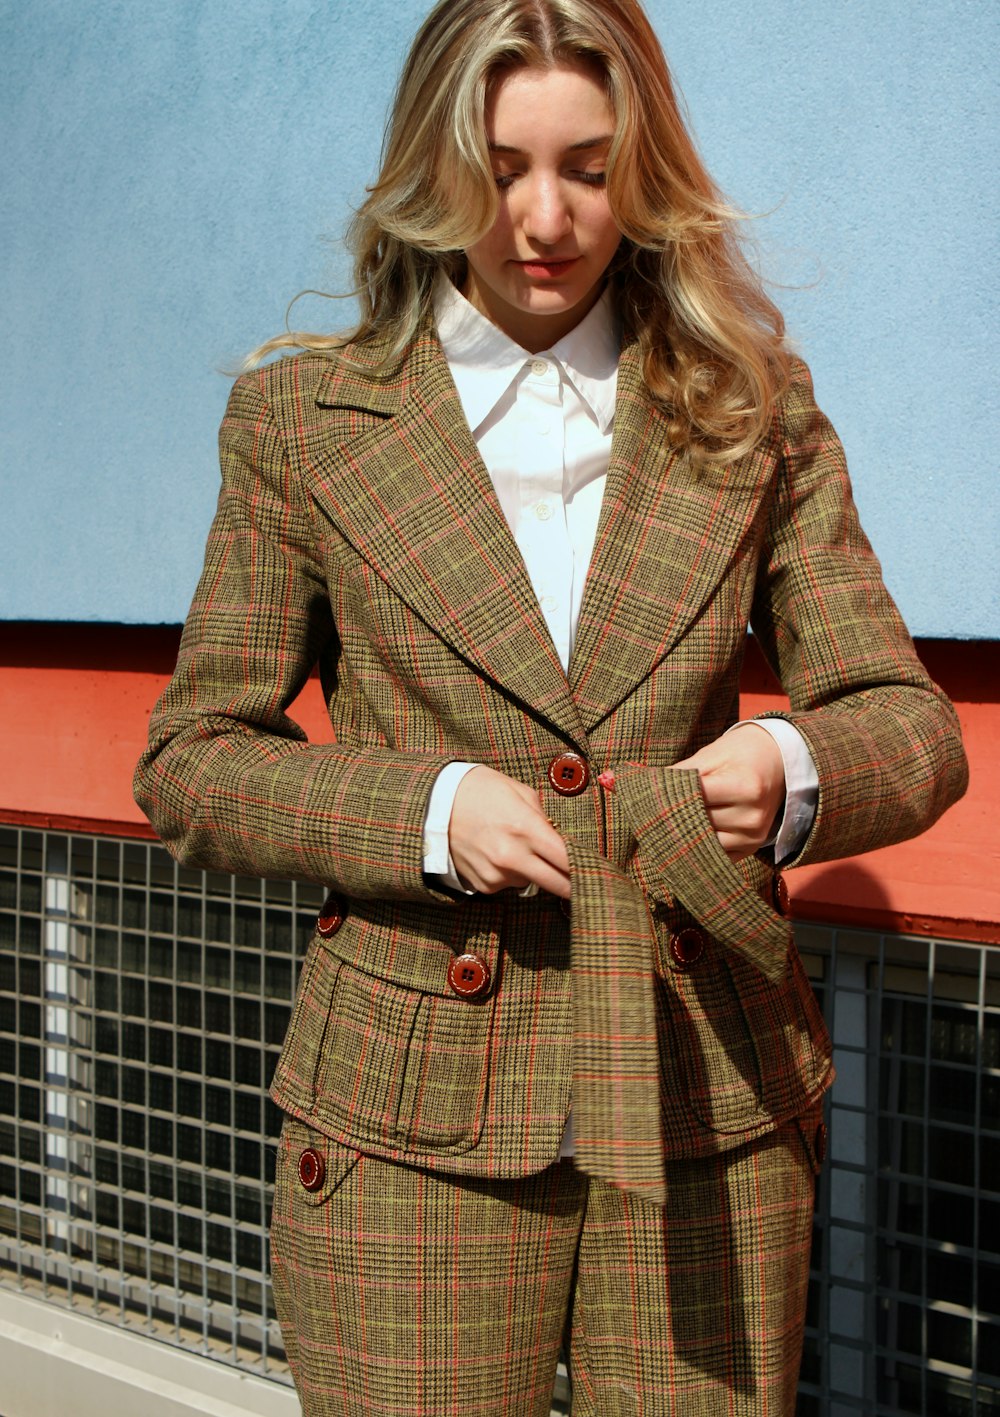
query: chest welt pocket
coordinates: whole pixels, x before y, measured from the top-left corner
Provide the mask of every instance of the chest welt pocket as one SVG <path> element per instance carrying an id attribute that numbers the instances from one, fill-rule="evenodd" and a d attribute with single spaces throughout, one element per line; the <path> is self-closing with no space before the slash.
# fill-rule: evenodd
<path id="1" fill-rule="evenodd" d="M 493 996 L 474 1002 L 418 990 L 367 973 L 319 946 L 309 962 L 275 1078 L 275 1100 L 305 1114 L 316 1129 L 363 1148 L 425 1154 L 456 1154 L 472 1149 L 483 1130 L 491 1037 L 495 1007 Z M 282 1084 L 295 1082 L 295 1099 Z M 299 1008 L 308 990 L 312 1006 Z"/>

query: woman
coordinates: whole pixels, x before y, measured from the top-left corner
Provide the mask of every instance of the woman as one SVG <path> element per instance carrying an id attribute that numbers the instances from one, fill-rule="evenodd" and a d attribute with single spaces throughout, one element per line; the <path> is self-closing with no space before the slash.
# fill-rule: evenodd
<path id="1" fill-rule="evenodd" d="M 923 672 L 857 523 L 838 440 L 813 403 L 808 371 L 784 349 L 782 322 L 740 255 L 732 221 L 681 124 L 661 50 L 634 0 L 445 0 L 426 20 L 403 71 L 380 176 L 353 227 L 364 318 L 351 341 L 291 335 L 270 343 L 306 348 L 237 381 L 221 434 L 223 493 L 175 676 L 157 708 L 136 794 L 166 843 L 188 863 L 328 884 L 272 1092 L 285 1114 L 273 1219 L 274 1293 L 304 1413 L 545 1413 L 565 1332 L 577 1413 L 791 1414 L 799 1362 L 822 1096 L 831 1079 L 829 1042 L 793 945 L 774 866 L 854 854 L 922 830 L 963 791 L 966 768 L 952 710 Z M 791 698 L 791 713 L 735 726 L 739 673 L 749 621 Z M 284 712 L 318 661 L 336 741 L 311 746 Z"/>

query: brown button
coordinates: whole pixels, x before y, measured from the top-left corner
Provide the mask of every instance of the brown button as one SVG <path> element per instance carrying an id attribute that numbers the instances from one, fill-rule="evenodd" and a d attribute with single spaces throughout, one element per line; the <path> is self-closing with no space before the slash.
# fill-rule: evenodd
<path id="1" fill-rule="evenodd" d="M 548 770 L 548 779 L 553 789 L 562 796 L 577 796 L 586 789 L 589 781 L 589 769 L 585 760 L 578 753 L 567 751 L 555 757 L 550 764 Z"/>
<path id="2" fill-rule="evenodd" d="M 817 1127 L 814 1138 L 814 1150 L 818 1164 L 823 1164 L 827 1155 L 828 1145 L 828 1129 L 826 1123 L 820 1122 Z"/>
<path id="3" fill-rule="evenodd" d="M 304 1189 L 310 1192 L 316 1192 L 322 1188 L 325 1177 L 325 1162 L 323 1156 L 313 1148 L 307 1148 L 301 1153 L 298 1164 L 298 1173 L 300 1181 Z"/>
<path id="4" fill-rule="evenodd" d="M 773 879 L 772 890 L 772 896 L 774 908 L 779 915 L 788 916 L 790 905 L 790 898 L 787 884 L 781 874 L 776 874 Z"/>
<path id="5" fill-rule="evenodd" d="M 448 967 L 448 982 L 452 990 L 460 997 L 467 1000 L 475 1000 L 481 998 L 489 992 L 491 981 L 490 969 L 487 963 L 480 955 L 473 953 L 465 953 L 452 959 Z"/>
<path id="6" fill-rule="evenodd" d="M 317 921 L 317 932 L 324 938 L 329 938 L 337 933 L 344 921 L 346 910 L 345 902 L 336 892 L 330 892 L 325 900 Z"/>
<path id="7" fill-rule="evenodd" d="M 673 960 L 679 968 L 686 969 L 701 959 L 705 949 L 705 939 L 703 933 L 695 927 L 687 927 L 671 935 L 669 945 Z"/>

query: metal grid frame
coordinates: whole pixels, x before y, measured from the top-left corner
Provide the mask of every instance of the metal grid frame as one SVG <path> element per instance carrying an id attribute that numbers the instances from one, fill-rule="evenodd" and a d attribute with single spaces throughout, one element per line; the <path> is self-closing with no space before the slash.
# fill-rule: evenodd
<path id="1" fill-rule="evenodd" d="M 288 1018 L 302 951 L 314 925 L 320 890 L 183 869 L 159 846 L 98 837 L 0 827 L 0 1275 L 32 1293 L 269 1376 L 289 1379 L 267 1279 L 267 1225 L 279 1116 L 265 1093 Z"/>
<path id="2" fill-rule="evenodd" d="M 289 1380 L 267 1280 L 266 1228 L 279 1119 L 265 1092 L 286 1025 L 298 970 L 322 894 L 315 888 L 186 870 L 156 844 L 0 825 L 0 1282 L 285 1383 Z M 1000 1306 L 1000 949 L 802 925 L 798 943 L 831 1027 L 839 1076 L 830 1108 L 832 1150 L 820 1183 L 799 1417 L 888 1417 L 929 1413 L 976 1417 L 1000 1411 L 1000 1346 L 995 1341 Z M 564 1381 L 553 1410 L 567 1411 Z"/>
<path id="3" fill-rule="evenodd" d="M 1000 1104 L 1000 949 L 929 939 L 802 926 L 796 932 L 831 1029 L 838 1075 L 830 1106 L 830 1156 L 819 1186 L 807 1333 L 799 1402 L 799 1417 L 897 1416 L 982 1417 L 1000 1411 Z"/>

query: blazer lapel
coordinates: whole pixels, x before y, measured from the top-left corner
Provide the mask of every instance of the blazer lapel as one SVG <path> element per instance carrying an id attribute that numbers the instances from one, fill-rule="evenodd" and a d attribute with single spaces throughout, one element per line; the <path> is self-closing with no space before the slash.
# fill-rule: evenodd
<path id="1" fill-rule="evenodd" d="M 369 354 L 370 368 L 337 366 L 321 385 L 316 401 L 324 406 L 366 410 L 383 415 L 383 421 L 342 445 L 325 444 L 314 457 L 312 494 L 320 511 L 341 530 L 362 557 L 434 632 L 529 711 L 548 720 L 584 752 L 586 735 L 522 560 L 472 436 L 436 334 L 426 325 L 396 368 L 379 368 L 380 349 Z"/>
<path id="2" fill-rule="evenodd" d="M 666 417 L 650 397 L 642 381 L 638 345 L 624 346 L 619 369 L 615 424 L 606 488 L 568 677 L 587 732 L 593 731 L 655 668 L 699 614 L 736 556 L 754 521 L 765 484 L 764 460 L 753 455 L 737 462 L 695 471 L 687 457 L 669 446 Z"/>

